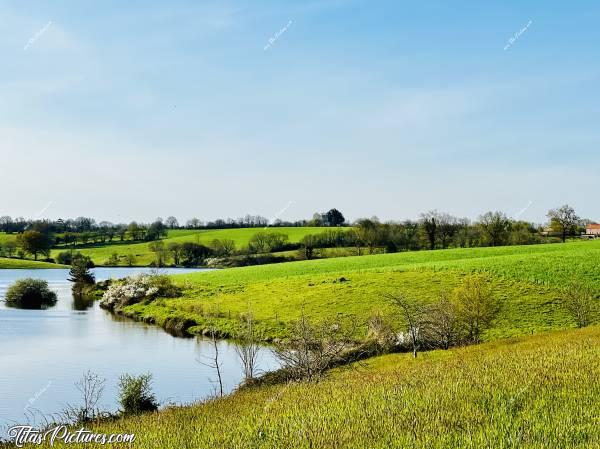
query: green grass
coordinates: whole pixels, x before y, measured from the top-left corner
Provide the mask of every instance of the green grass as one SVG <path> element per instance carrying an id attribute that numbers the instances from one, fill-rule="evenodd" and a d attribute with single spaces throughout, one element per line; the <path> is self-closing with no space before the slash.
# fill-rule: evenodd
<path id="1" fill-rule="evenodd" d="M 9 234 L 1 232 L 0 233 L 0 244 L 3 244 L 10 241 L 16 241 L 16 238 L 17 234 Z"/>
<path id="2" fill-rule="evenodd" d="M 432 351 L 413 359 L 408 355 L 388 355 L 373 359 L 352 370 L 337 370 L 327 379 L 317 384 L 300 383 L 244 389 L 224 398 L 186 407 L 171 408 L 164 411 L 92 426 L 93 431 L 104 433 L 135 433 L 134 447 L 141 449 L 208 448 L 397 448 L 436 449 L 514 448 L 518 449 L 567 448 L 596 449 L 600 447 L 600 363 L 600 328 L 594 327 L 582 330 L 560 332 L 445 351 Z M 92 444 L 83 446 L 58 444 L 54 447 L 105 447 Z"/>
<path id="3" fill-rule="evenodd" d="M 183 298 L 163 299 L 146 305 L 137 304 L 124 309 L 127 316 L 163 325 L 170 319 L 192 319 L 198 324 L 189 330 L 199 334 L 208 326 L 207 315 L 218 313 L 215 324 L 224 335 L 234 336 L 238 328 L 238 316 L 250 307 L 257 321 L 256 329 L 264 340 L 287 337 L 291 321 L 298 317 L 303 307 L 309 317 L 317 319 L 341 314 L 354 317 L 364 323 L 373 312 L 380 311 L 390 315 L 394 312 L 383 298 L 384 293 L 403 291 L 413 297 L 427 301 L 434 301 L 442 291 L 451 291 L 467 272 L 484 271 L 490 273 L 495 294 L 501 301 L 500 312 L 493 326 L 483 335 L 486 340 L 530 334 L 534 332 L 572 327 L 575 323 L 560 304 L 563 287 L 575 281 L 589 285 L 600 294 L 600 241 L 513 247 L 444 250 L 329 259 L 229 269 L 206 273 L 195 273 L 176 277 L 185 290 Z M 594 318 L 598 323 L 599 313 Z"/>
<path id="4" fill-rule="evenodd" d="M 230 239 L 235 241 L 237 249 L 246 247 L 251 237 L 258 232 L 279 232 L 288 235 L 289 242 L 299 242 L 305 235 L 324 232 L 325 228 L 313 227 L 283 227 L 279 228 L 254 228 L 232 229 L 202 230 L 170 230 L 164 240 L 165 246 L 172 242 L 182 243 L 187 242 L 194 242 L 208 245 L 213 239 Z M 153 253 L 149 250 L 147 242 L 137 243 L 121 242 L 116 239 L 109 244 L 90 245 L 76 249 L 82 253 L 92 258 L 95 264 L 102 265 L 115 253 L 121 256 L 132 254 L 137 257 L 135 265 L 142 266 L 148 266 L 154 259 Z M 55 256 L 66 248 L 53 249 L 51 258 Z M 120 265 L 127 264 L 123 256 L 120 260 Z"/>
<path id="5" fill-rule="evenodd" d="M 26 259 L 20 259 L 8 258 L 0 257 L 0 269 L 37 269 L 60 268 L 67 268 L 63 265 L 32 260 Z"/>

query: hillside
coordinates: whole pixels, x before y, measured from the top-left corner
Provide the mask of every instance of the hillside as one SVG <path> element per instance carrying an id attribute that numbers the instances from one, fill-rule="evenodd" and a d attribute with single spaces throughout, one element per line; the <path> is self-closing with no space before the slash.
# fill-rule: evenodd
<path id="1" fill-rule="evenodd" d="M 384 293 L 404 292 L 413 297 L 427 301 L 434 301 L 442 291 L 451 291 L 467 272 L 484 271 L 490 274 L 495 293 L 501 300 L 501 310 L 493 326 L 484 336 L 486 340 L 530 334 L 534 332 L 572 327 L 575 323 L 560 305 L 561 289 L 574 282 L 587 284 L 600 294 L 600 241 L 560 244 L 430 251 L 328 259 L 240 268 L 178 276 L 178 281 L 185 289 L 184 298 L 164 299 L 146 305 L 138 304 L 125 309 L 129 316 L 163 325 L 168 319 L 191 320 L 198 324 L 188 330 L 199 334 L 207 325 L 207 314 L 219 315 L 214 324 L 226 335 L 236 335 L 239 314 L 251 309 L 257 321 L 257 330 L 265 340 L 287 336 L 290 322 L 298 317 L 303 307 L 309 317 L 318 318 L 334 317 L 338 314 L 355 317 L 363 324 L 370 315 L 378 311 L 393 316 L 394 312 L 383 298 Z M 599 320 L 600 314 L 596 312 L 595 320 Z"/>
<path id="2" fill-rule="evenodd" d="M 600 447 L 600 425 L 597 412 L 600 408 L 600 366 L 597 362 L 600 355 L 600 327 L 559 332 L 445 351 L 433 351 L 413 359 L 408 355 L 386 355 L 351 369 L 338 370 L 319 384 L 300 383 L 245 389 L 224 398 L 200 404 L 93 426 L 93 431 L 107 433 L 132 433 L 136 434 L 135 447 L 142 449 L 191 447 L 320 448 L 454 448 L 572 448 L 591 449 Z M 105 446 L 86 444 L 89 448 Z M 55 447 L 76 447 L 59 444 Z"/>
<path id="3" fill-rule="evenodd" d="M 173 242 L 179 243 L 192 242 L 208 245 L 213 239 L 229 239 L 234 241 L 237 249 L 246 247 L 252 236 L 261 231 L 270 232 L 278 232 L 288 235 L 289 242 L 299 242 L 305 235 L 323 232 L 324 228 L 314 227 L 278 227 L 276 228 L 253 228 L 202 230 L 169 230 L 166 238 L 162 240 L 166 246 Z M 132 243 L 128 241 L 121 242 L 116 238 L 112 242 L 104 244 L 92 244 L 77 247 L 78 251 L 92 258 L 95 264 L 102 265 L 115 253 L 121 257 L 120 265 L 125 265 L 124 256 L 131 254 L 135 256 L 135 265 L 142 266 L 147 266 L 153 261 L 154 257 L 148 246 L 148 242 L 142 242 Z M 55 256 L 66 248 L 57 248 L 52 251 L 51 258 Z"/>
<path id="4" fill-rule="evenodd" d="M 0 269 L 47 269 L 66 268 L 66 266 L 61 265 L 57 264 L 38 261 L 31 260 L 27 259 L 22 259 L 8 258 L 0 257 Z"/>

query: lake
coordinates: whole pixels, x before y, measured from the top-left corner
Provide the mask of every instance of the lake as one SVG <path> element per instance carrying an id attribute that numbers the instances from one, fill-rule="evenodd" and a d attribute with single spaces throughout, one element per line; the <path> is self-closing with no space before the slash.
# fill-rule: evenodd
<path id="1" fill-rule="evenodd" d="M 15 280 L 28 277 L 47 280 L 51 289 L 58 294 L 58 302 L 54 307 L 44 310 L 24 310 L 5 307 L 5 302 L 0 302 L 0 415 L 0 437 L 7 425 L 40 422 L 40 416 L 61 412 L 66 404 L 79 405 L 81 396 L 73 384 L 89 369 L 107 380 L 104 394 L 100 404 L 104 410 L 117 411 L 117 385 L 119 376 L 124 373 L 136 374 L 151 373 L 153 377 L 153 389 L 160 403 L 188 403 L 205 398 L 214 393 L 216 376 L 214 370 L 204 365 L 213 354 L 212 342 L 199 338 L 179 338 L 171 336 L 160 328 L 116 316 L 98 307 L 98 300 L 90 305 L 75 303 L 71 294 L 71 285 L 67 280 L 68 270 L 59 269 L 27 270 L 0 270 L 0 299 L 4 298 L 6 290 Z M 224 384 L 227 392 L 232 391 L 242 379 L 242 370 L 236 355 L 234 343 L 219 341 L 218 346 Z M 94 272 L 98 280 L 121 278 L 150 270 L 131 268 L 95 268 Z M 258 357 L 261 370 L 275 369 L 278 365 L 269 350 L 263 349 Z M 166 274 L 181 273 L 200 270 L 165 269 Z"/>

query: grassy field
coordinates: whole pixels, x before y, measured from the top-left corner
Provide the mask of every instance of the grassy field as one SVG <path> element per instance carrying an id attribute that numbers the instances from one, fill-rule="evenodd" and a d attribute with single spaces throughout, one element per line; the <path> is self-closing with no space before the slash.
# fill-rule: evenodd
<path id="1" fill-rule="evenodd" d="M 8 258 L 0 257 L 0 269 L 36 269 L 59 268 L 67 268 L 62 265 L 44 262 L 37 261 L 26 259 L 20 259 Z"/>
<path id="2" fill-rule="evenodd" d="M 451 291 L 467 272 L 484 271 L 490 274 L 495 293 L 501 301 L 500 312 L 493 326 L 483 337 L 487 340 L 530 334 L 534 332 L 573 327 L 575 323 L 560 304 L 562 288 L 575 281 L 589 285 L 600 294 L 600 241 L 574 243 L 512 247 L 463 249 L 390 254 L 317 260 L 231 269 L 206 273 L 197 273 L 176 277 L 186 292 L 182 298 L 162 299 L 146 305 L 138 304 L 129 307 L 124 311 L 131 317 L 163 325 L 169 320 L 191 319 L 198 324 L 190 328 L 190 332 L 200 334 L 208 325 L 207 316 L 217 314 L 219 318 L 210 318 L 224 335 L 235 335 L 238 328 L 238 316 L 250 308 L 257 321 L 256 330 L 264 340 L 286 337 L 291 322 L 299 316 L 303 307 L 307 316 L 314 318 L 334 317 L 338 314 L 355 317 L 359 322 L 364 322 L 377 310 L 390 315 L 394 312 L 383 298 L 384 293 L 404 292 L 415 298 L 430 301 L 437 299 L 441 291 Z M 600 315 L 597 311 L 594 322 L 599 322 Z"/>
<path id="3" fill-rule="evenodd" d="M 251 237 L 259 232 L 279 232 L 288 235 L 289 242 L 299 242 L 305 235 L 324 232 L 324 228 L 314 227 L 282 227 L 280 228 L 268 228 L 264 230 L 260 228 L 227 229 L 207 230 L 170 230 L 164 241 L 165 245 L 174 242 L 180 243 L 187 242 L 194 242 L 208 245 L 213 239 L 230 239 L 235 241 L 237 249 L 246 247 Z M 147 242 L 137 243 L 121 242 L 116 239 L 110 244 L 90 245 L 76 249 L 82 253 L 92 258 L 95 264 L 102 265 L 115 253 L 121 256 L 132 254 L 136 257 L 136 266 L 148 266 L 154 259 L 153 253 L 149 250 Z M 55 257 L 60 252 L 66 249 L 53 249 L 51 257 Z M 122 266 L 127 263 L 122 256 L 120 263 Z"/>
<path id="4" fill-rule="evenodd" d="M 418 448 L 427 449 L 524 448 L 528 449 L 567 448 L 596 449 L 600 447 L 600 363 L 600 327 L 563 331 L 451 350 L 426 353 L 415 359 L 408 355 L 389 355 L 372 359 L 352 370 L 337 370 L 319 384 L 299 383 L 243 389 L 227 397 L 199 404 L 92 426 L 93 431 L 103 433 L 135 433 L 134 447 L 142 449 L 209 448 Z M 58 445 L 54 447 L 106 447 L 99 445 Z"/>
<path id="5" fill-rule="evenodd" d="M 0 233 L 0 244 L 2 244 L 11 241 L 16 241 L 16 238 L 17 234 L 8 234 L 1 232 Z"/>

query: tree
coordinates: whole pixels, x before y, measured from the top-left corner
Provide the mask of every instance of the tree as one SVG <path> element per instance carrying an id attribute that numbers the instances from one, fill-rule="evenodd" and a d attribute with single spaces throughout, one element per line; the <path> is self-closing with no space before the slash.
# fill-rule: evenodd
<path id="1" fill-rule="evenodd" d="M 423 339 L 423 331 L 426 324 L 426 307 L 422 304 L 413 300 L 409 300 L 407 296 L 401 293 L 402 294 L 391 295 L 387 295 L 387 297 L 399 310 L 406 329 L 406 333 L 412 347 L 413 355 L 416 359 L 418 351 L 422 345 Z"/>
<path id="2" fill-rule="evenodd" d="M 72 259 L 68 280 L 74 283 L 72 289 L 75 294 L 82 294 L 85 288 L 96 283 L 94 274 L 90 271 L 90 267 L 93 265 L 89 257 L 79 254 L 75 254 Z"/>
<path id="3" fill-rule="evenodd" d="M 98 418 L 102 414 L 98 407 L 98 404 L 102 397 L 105 387 L 106 379 L 102 378 L 94 372 L 88 370 L 87 372 L 83 374 L 79 381 L 75 383 L 76 390 L 80 391 L 82 403 L 80 406 L 68 406 L 65 412 L 67 417 L 78 423 L 86 423 Z"/>
<path id="4" fill-rule="evenodd" d="M 164 265 L 165 257 L 166 252 L 164 242 L 161 240 L 151 242 L 148 246 L 150 251 L 155 254 L 155 258 L 154 265 L 158 267 L 162 267 Z"/>
<path id="5" fill-rule="evenodd" d="M 483 274 L 470 274 L 465 277 L 457 288 L 453 291 L 453 300 L 458 318 L 468 341 L 474 343 L 480 343 L 482 332 L 488 328 L 495 317 L 499 309 L 499 301 L 494 297 L 489 277 Z"/>
<path id="6" fill-rule="evenodd" d="M 38 254 L 49 254 L 51 243 L 48 236 L 38 231 L 26 231 L 17 236 L 17 243 L 22 249 L 25 252 L 33 255 L 35 260 L 37 260 Z"/>
<path id="7" fill-rule="evenodd" d="M 449 244 L 452 240 L 459 228 L 459 220 L 455 217 L 446 213 L 442 213 L 438 215 L 437 231 L 439 240 L 443 249 L 447 248 Z"/>
<path id="8" fill-rule="evenodd" d="M 179 227 L 179 223 L 177 219 L 174 216 L 170 216 L 166 219 L 165 224 L 166 226 L 171 229 L 174 229 Z"/>
<path id="9" fill-rule="evenodd" d="M 158 240 L 163 237 L 167 235 L 167 230 L 165 226 L 162 222 L 157 220 L 151 224 L 146 233 L 145 239 L 149 241 Z"/>
<path id="10" fill-rule="evenodd" d="M 338 210 L 334 208 L 332 209 L 331 209 L 324 215 L 327 222 L 328 226 L 338 226 L 342 225 L 345 221 L 345 219 L 342 213 Z"/>
<path id="11" fill-rule="evenodd" d="M 241 363 L 243 370 L 245 380 L 250 380 L 255 377 L 257 360 L 259 352 L 259 346 L 256 337 L 254 327 L 254 319 L 250 310 L 241 317 L 240 324 L 241 330 L 239 336 L 239 342 L 236 347 L 236 352 Z"/>
<path id="12" fill-rule="evenodd" d="M 447 349 L 458 341 L 459 335 L 459 326 L 458 315 L 455 304 L 451 300 L 448 294 L 442 292 L 438 301 L 428 307 L 426 312 L 427 316 L 426 320 L 427 324 L 426 328 L 427 340 L 437 347 L 441 347 Z"/>
<path id="13" fill-rule="evenodd" d="M 181 256 L 182 252 L 182 245 L 176 242 L 170 242 L 167 247 L 168 251 L 172 254 L 173 262 L 175 265 L 179 265 L 180 263 Z"/>
<path id="14" fill-rule="evenodd" d="M 277 345 L 274 352 L 280 361 L 284 369 L 289 373 L 292 378 L 303 379 L 310 381 L 318 380 L 323 376 L 327 369 L 332 367 L 336 362 L 340 361 L 342 355 L 350 346 L 355 333 L 355 326 L 342 323 L 339 316 L 334 320 L 327 320 L 317 323 L 310 322 L 302 309 L 299 319 L 293 323 L 290 339 Z"/>
<path id="15" fill-rule="evenodd" d="M 499 211 L 493 212 L 490 211 L 484 214 L 479 217 L 478 225 L 491 244 L 491 246 L 497 246 L 503 244 L 506 240 L 510 229 L 511 221 L 504 213 Z"/>
<path id="16" fill-rule="evenodd" d="M 561 232 L 563 244 L 566 240 L 567 235 L 572 235 L 581 218 L 576 215 L 574 208 L 573 208 L 566 204 L 557 209 L 552 209 L 548 211 L 547 216 L 551 221 L 551 226 L 554 231 Z"/>
<path id="17" fill-rule="evenodd" d="M 439 213 L 434 210 L 421 214 L 421 220 L 420 220 L 422 228 L 426 235 L 429 243 L 430 250 L 434 250 L 436 245 L 437 230 L 437 226 L 439 218 Z"/>
<path id="18" fill-rule="evenodd" d="M 301 241 L 301 246 L 300 251 L 302 256 L 307 260 L 311 260 L 313 257 L 315 247 L 317 242 L 315 241 L 317 240 L 315 236 L 311 234 L 304 236 Z"/>
<path id="19" fill-rule="evenodd" d="M 590 324 L 596 306 L 594 292 L 590 289 L 581 285 L 573 285 L 566 289 L 562 301 L 565 308 L 575 321 L 580 329 L 587 326 Z"/>

